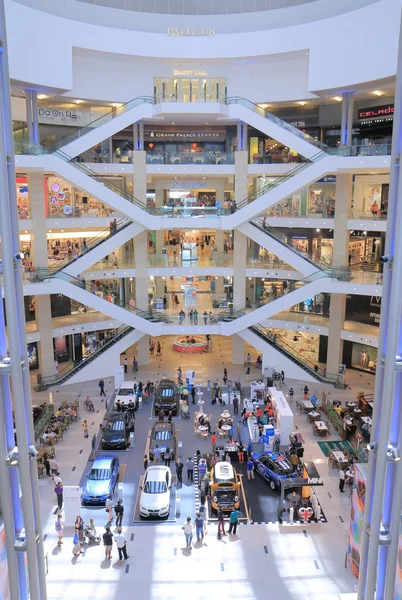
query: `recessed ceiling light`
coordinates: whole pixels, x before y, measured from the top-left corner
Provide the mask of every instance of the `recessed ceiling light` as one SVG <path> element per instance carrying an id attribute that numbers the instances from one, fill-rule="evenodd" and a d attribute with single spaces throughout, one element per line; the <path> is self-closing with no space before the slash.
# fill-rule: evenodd
<path id="1" fill-rule="evenodd" d="M 77 104 L 80 104 L 84 101 L 82 100 L 75 100 L 76 105 Z"/>
<path id="2" fill-rule="evenodd" d="M 382 96 L 383 94 L 383 92 L 379 90 L 374 90 L 372 93 L 377 96 Z"/>
<path id="3" fill-rule="evenodd" d="M 46 99 L 48 96 L 44 94 L 38 94 L 37 97 L 38 100 Z"/>
<path id="4" fill-rule="evenodd" d="M 172 122 L 172 125 L 174 125 L 174 122 Z"/>
<path id="5" fill-rule="evenodd" d="M 307 103 L 304 101 L 299 101 L 298 104 L 301 104 L 299 105 L 303 106 Z"/>
<path id="6" fill-rule="evenodd" d="M 340 96 L 334 96 L 333 98 L 335 101 L 340 102 L 342 101 L 342 97 Z"/>

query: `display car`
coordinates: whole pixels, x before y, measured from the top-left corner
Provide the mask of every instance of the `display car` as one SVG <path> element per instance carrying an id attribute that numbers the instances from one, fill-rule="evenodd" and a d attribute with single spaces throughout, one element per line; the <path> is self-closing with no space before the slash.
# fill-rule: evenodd
<path id="1" fill-rule="evenodd" d="M 276 488 L 280 487 L 280 480 L 284 478 L 295 477 L 297 476 L 297 472 L 295 472 L 293 466 L 283 454 L 273 453 L 265 454 L 253 453 L 252 457 L 254 461 L 255 470 L 265 479 L 269 482 L 271 489 L 275 490 Z"/>
<path id="2" fill-rule="evenodd" d="M 90 472 L 85 474 L 85 479 L 81 498 L 82 504 L 105 504 L 106 500 L 112 497 L 119 475 L 119 458 L 114 454 L 98 454 L 95 458 Z"/>
<path id="3" fill-rule="evenodd" d="M 170 459 L 176 459 L 176 436 L 175 427 L 173 423 L 162 421 L 157 421 L 153 426 L 150 434 L 149 457 L 151 461 L 154 460 L 153 451 L 157 444 L 160 450 L 163 459 L 167 447 L 170 449 Z"/>
<path id="4" fill-rule="evenodd" d="M 172 410 L 173 415 L 177 412 L 179 396 L 178 388 L 172 379 L 162 379 L 157 388 L 155 394 L 155 411 L 158 412 L 162 409 L 166 412 Z"/>
<path id="5" fill-rule="evenodd" d="M 135 410 L 138 410 L 138 399 L 135 392 L 135 381 L 124 381 L 118 391 L 115 398 L 115 403 L 119 402 L 122 407 L 126 408 L 129 402 L 133 402 L 135 406 Z"/>
<path id="6" fill-rule="evenodd" d="M 225 512 L 229 512 L 240 507 L 240 486 L 237 474 L 230 462 L 221 461 L 214 466 L 210 473 L 210 496 L 212 509 L 216 511 L 220 508 Z"/>
<path id="7" fill-rule="evenodd" d="M 172 475 L 169 467 L 160 465 L 156 465 L 147 468 L 141 488 L 140 503 L 140 513 L 141 517 L 168 517 L 170 509 L 170 493 L 172 482 Z"/>
<path id="8" fill-rule="evenodd" d="M 126 449 L 129 444 L 130 429 L 128 419 L 126 415 L 120 412 L 116 412 L 111 414 L 102 430 L 102 436 L 101 445 L 103 449 Z M 131 425 L 132 430 L 133 425 Z"/>

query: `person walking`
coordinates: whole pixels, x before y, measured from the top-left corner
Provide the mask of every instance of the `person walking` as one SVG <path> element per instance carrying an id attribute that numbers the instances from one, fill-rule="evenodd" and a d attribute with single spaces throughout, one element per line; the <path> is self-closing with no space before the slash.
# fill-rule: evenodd
<path id="1" fill-rule="evenodd" d="M 176 462 L 176 470 L 177 480 L 181 487 L 182 483 L 182 478 L 183 464 L 181 461 L 180 457 L 179 456 Z"/>
<path id="2" fill-rule="evenodd" d="M 254 479 L 254 462 L 251 457 L 250 455 L 247 462 L 247 476 L 248 480 L 253 479 Z"/>
<path id="3" fill-rule="evenodd" d="M 216 432 L 213 432 L 211 437 L 212 449 L 212 454 L 214 454 L 215 453 L 217 437 L 216 436 Z"/>
<path id="4" fill-rule="evenodd" d="M 55 486 L 54 490 L 57 498 L 57 502 L 58 508 L 61 512 L 63 504 L 63 485 L 61 484 Z"/>
<path id="5" fill-rule="evenodd" d="M 193 404 L 195 405 L 195 396 L 196 394 L 195 389 L 195 385 L 192 385 L 191 391 L 192 403 Z"/>
<path id="6" fill-rule="evenodd" d="M 161 458 L 161 451 L 158 444 L 156 446 L 153 452 L 154 460 L 153 459 L 154 464 L 160 464 Z"/>
<path id="7" fill-rule="evenodd" d="M 202 541 L 203 543 L 204 535 L 206 532 L 206 525 L 204 520 L 201 516 L 200 512 L 197 512 L 193 527 L 197 528 L 196 529 L 197 542 Z"/>
<path id="8" fill-rule="evenodd" d="M 236 394 L 235 394 L 233 398 L 233 403 L 234 415 L 238 415 L 239 401 L 239 400 Z"/>
<path id="9" fill-rule="evenodd" d="M 50 470 L 50 462 L 47 453 L 44 453 L 43 456 L 43 464 L 46 470 L 46 475 L 49 476 L 51 475 Z"/>
<path id="10" fill-rule="evenodd" d="M 112 523 L 114 517 L 113 516 L 113 508 L 112 499 L 108 497 L 105 504 L 106 510 L 108 513 L 108 522 L 111 523 Z"/>
<path id="11" fill-rule="evenodd" d="M 226 385 L 228 378 L 227 374 L 227 370 L 228 369 L 224 368 L 223 379 L 224 384 Z"/>
<path id="12" fill-rule="evenodd" d="M 61 546 L 64 533 L 63 532 L 64 523 L 62 519 L 62 515 L 63 514 L 59 513 L 56 520 L 55 525 L 55 529 L 57 533 L 58 537 L 57 546 Z"/>
<path id="13" fill-rule="evenodd" d="M 105 533 L 103 535 L 103 542 L 105 549 L 105 560 L 111 560 L 112 557 L 111 554 L 112 549 L 113 545 L 113 535 L 109 526 L 107 526 L 106 529 Z"/>
<path id="14" fill-rule="evenodd" d="M 193 474 L 194 466 L 193 461 L 191 457 L 190 456 L 186 462 L 187 476 L 188 480 L 192 481 L 193 483 Z"/>
<path id="15" fill-rule="evenodd" d="M 186 521 L 182 527 L 182 529 L 184 532 L 186 543 L 186 547 L 187 549 L 192 547 L 192 539 L 193 535 L 192 534 L 193 526 L 194 526 L 191 521 L 191 517 L 187 517 Z"/>
<path id="16" fill-rule="evenodd" d="M 88 438 L 89 434 L 88 429 L 88 425 L 87 420 L 84 420 L 82 426 L 84 433 L 84 438 Z"/>
<path id="17" fill-rule="evenodd" d="M 170 448 L 171 447 L 166 447 L 164 455 L 164 458 L 165 466 L 170 467 L 170 465 L 172 457 L 172 452 Z"/>
<path id="18" fill-rule="evenodd" d="M 148 467 L 148 459 L 147 455 L 144 455 L 143 466 L 144 464 L 144 470 L 145 472 Z"/>
<path id="19" fill-rule="evenodd" d="M 345 473 L 343 469 L 340 469 L 339 474 L 339 488 L 340 492 L 344 492 L 345 478 Z"/>
<path id="20" fill-rule="evenodd" d="M 124 507 L 121 500 L 119 499 L 118 499 L 114 509 L 115 510 L 116 520 L 116 527 L 120 527 L 122 525 L 122 521 L 124 513 Z"/>
<path id="21" fill-rule="evenodd" d="M 105 389 L 104 391 L 104 386 L 105 384 L 103 379 L 100 379 L 98 385 L 100 389 L 100 396 L 106 396 Z"/>
<path id="22" fill-rule="evenodd" d="M 127 358 L 124 358 L 123 364 L 124 368 L 124 374 L 127 374 L 128 360 Z"/>
<path id="23" fill-rule="evenodd" d="M 221 507 L 218 507 L 217 517 L 218 519 L 218 539 L 220 539 L 220 534 L 226 536 L 224 524 L 224 513 Z"/>
<path id="24" fill-rule="evenodd" d="M 138 363 L 135 356 L 134 358 L 133 356 L 132 371 L 134 373 L 138 372 Z"/>
<path id="25" fill-rule="evenodd" d="M 238 460 L 240 464 L 243 464 L 244 462 L 244 447 L 242 442 L 240 441 L 239 445 L 238 446 Z"/>
<path id="26" fill-rule="evenodd" d="M 156 356 L 161 356 L 161 346 L 159 341 L 158 340 L 157 347 L 157 352 Z"/>
<path id="27" fill-rule="evenodd" d="M 179 384 L 182 378 L 182 371 L 180 366 L 177 370 L 177 377 Z"/>
<path id="28" fill-rule="evenodd" d="M 75 532 L 73 538 L 73 552 L 74 556 L 78 556 L 79 554 L 83 553 L 81 543 L 80 534 L 78 528 L 75 528 Z"/>
<path id="29" fill-rule="evenodd" d="M 58 464 L 54 457 L 49 460 L 50 471 L 53 478 L 56 474 L 58 470 Z"/>
<path id="30" fill-rule="evenodd" d="M 114 537 L 118 551 L 119 557 L 119 561 L 124 560 L 122 559 L 127 560 L 129 557 L 127 553 L 127 540 L 126 536 L 122 533 L 122 528 L 118 526 L 117 533 Z"/>
<path id="31" fill-rule="evenodd" d="M 234 533 L 232 534 L 236 535 L 238 522 L 239 518 L 242 514 L 239 510 L 235 509 L 230 513 L 230 517 L 229 534 Z"/>

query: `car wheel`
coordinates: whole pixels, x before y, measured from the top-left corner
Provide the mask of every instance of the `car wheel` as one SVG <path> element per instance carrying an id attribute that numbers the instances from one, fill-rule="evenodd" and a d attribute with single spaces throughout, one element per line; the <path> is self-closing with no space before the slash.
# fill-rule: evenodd
<path id="1" fill-rule="evenodd" d="M 275 490 L 276 489 L 276 485 L 274 481 L 272 479 L 270 482 L 270 486 L 272 490 Z"/>

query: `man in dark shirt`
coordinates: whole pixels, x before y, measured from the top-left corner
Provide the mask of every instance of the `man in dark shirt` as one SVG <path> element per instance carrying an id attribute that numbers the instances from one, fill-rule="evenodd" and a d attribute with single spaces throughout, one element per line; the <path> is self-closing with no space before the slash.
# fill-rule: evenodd
<path id="1" fill-rule="evenodd" d="M 124 512 L 124 508 L 122 504 L 121 500 L 117 500 L 117 502 L 114 509 L 115 510 L 116 520 L 116 527 L 118 527 L 122 525 L 122 520 Z"/>
<path id="2" fill-rule="evenodd" d="M 182 463 L 180 458 L 178 458 L 176 462 L 176 473 L 178 482 L 180 485 L 181 487 L 182 483 L 182 479 L 183 463 Z"/>
<path id="3" fill-rule="evenodd" d="M 110 561 L 112 557 L 111 554 L 112 549 L 113 545 L 113 535 L 111 531 L 110 527 L 106 527 L 106 531 L 103 535 L 103 541 L 105 549 L 105 559 Z"/>

